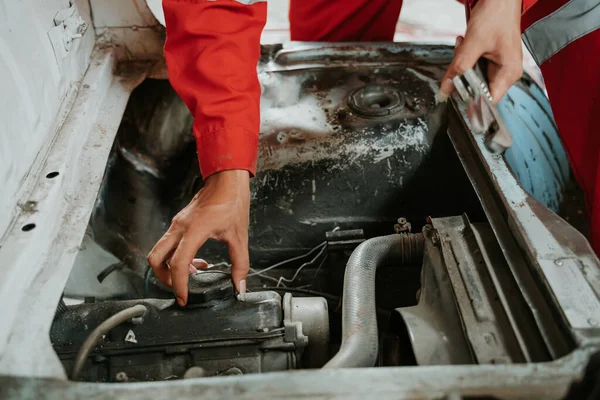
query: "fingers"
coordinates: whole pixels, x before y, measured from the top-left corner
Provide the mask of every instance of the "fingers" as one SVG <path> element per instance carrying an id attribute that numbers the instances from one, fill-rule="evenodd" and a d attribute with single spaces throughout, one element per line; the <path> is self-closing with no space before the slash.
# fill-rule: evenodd
<path id="1" fill-rule="evenodd" d="M 230 258 L 232 265 L 232 271 L 231 269 L 233 284 L 243 300 L 245 296 L 246 288 L 246 278 L 249 272 L 250 268 L 249 256 L 247 240 L 247 232 L 245 236 L 239 237 L 234 240 L 227 241 Z"/>
<path id="2" fill-rule="evenodd" d="M 440 87 L 440 91 L 437 99 L 438 103 L 445 102 L 454 90 L 454 86 L 452 80 L 455 76 L 459 75 L 472 68 L 484 52 L 481 41 L 470 39 L 468 35 L 466 38 L 458 37 L 456 43 L 455 53 L 452 61 L 442 80 Z"/>
<path id="3" fill-rule="evenodd" d="M 188 294 L 188 282 L 191 268 L 195 268 L 193 264 L 194 257 L 198 250 L 204 243 L 208 239 L 208 235 L 204 232 L 192 234 L 188 231 L 187 235 L 182 238 L 169 263 L 173 291 L 180 306 L 184 306 L 187 302 Z"/>
<path id="4" fill-rule="evenodd" d="M 192 266 L 196 269 L 207 269 L 209 265 L 204 259 L 197 258 L 192 260 Z"/>
<path id="5" fill-rule="evenodd" d="M 522 76 L 522 60 L 516 60 L 512 62 L 507 62 L 502 65 L 495 65 L 490 63 L 488 66 L 488 72 L 489 86 L 494 105 L 497 104 L 515 82 L 517 82 Z"/>
<path id="6" fill-rule="evenodd" d="M 162 282 L 169 287 L 172 285 L 170 272 L 167 265 L 167 262 L 177 247 L 181 239 L 182 235 L 179 230 L 171 228 L 160 239 L 148 255 L 148 261 L 152 269 L 155 276 Z"/>

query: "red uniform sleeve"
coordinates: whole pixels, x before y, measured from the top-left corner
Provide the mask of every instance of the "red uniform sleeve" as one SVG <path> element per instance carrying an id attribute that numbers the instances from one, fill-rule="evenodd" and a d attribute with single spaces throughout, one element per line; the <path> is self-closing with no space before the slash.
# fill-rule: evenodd
<path id="1" fill-rule="evenodd" d="M 201 172 L 204 178 L 222 170 L 243 169 L 255 175 L 260 119 L 260 86 L 257 76 L 257 65 L 260 55 L 260 36 L 266 21 L 266 2 L 246 0 L 163 0 L 167 37 L 165 47 L 165 58 L 171 84 L 195 117 L 193 130 L 196 141 Z"/>

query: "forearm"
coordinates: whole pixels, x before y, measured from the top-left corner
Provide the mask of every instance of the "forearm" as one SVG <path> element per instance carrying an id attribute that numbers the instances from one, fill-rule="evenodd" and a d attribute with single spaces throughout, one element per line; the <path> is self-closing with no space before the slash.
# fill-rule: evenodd
<path id="1" fill-rule="evenodd" d="M 165 46 L 165 57 L 171 84 L 186 104 L 194 116 L 194 135 L 196 140 L 201 171 L 204 178 L 224 170 L 240 169 L 255 173 L 260 119 L 260 87 L 257 76 L 256 68 L 260 54 L 260 36 L 266 20 L 266 2 L 259 1 L 248 4 L 232 0 L 163 0 L 167 32 L 167 40 Z"/>

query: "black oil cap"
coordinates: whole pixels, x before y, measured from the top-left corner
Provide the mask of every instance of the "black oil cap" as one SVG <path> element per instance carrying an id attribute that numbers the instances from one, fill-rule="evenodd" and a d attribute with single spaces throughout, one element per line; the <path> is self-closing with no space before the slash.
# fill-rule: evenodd
<path id="1" fill-rule="evenodd" d="M 204 304 L 209 302 L 228 299 L 234 296 L 235 292 L 230 273 L 216 270 L 200 271 L 189 276 L 188 287 L 188 304 L 193 305 Z"/>

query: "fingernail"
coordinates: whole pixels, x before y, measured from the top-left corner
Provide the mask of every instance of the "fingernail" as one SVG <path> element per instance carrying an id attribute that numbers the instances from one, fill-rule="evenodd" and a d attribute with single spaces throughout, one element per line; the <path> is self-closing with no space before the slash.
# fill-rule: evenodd
<path id="1" fill-rule="evenodd" d="M 440 90 L 437 94 L 436 98 L 436 102 L 439 104 L 440 103 L 445 103 L 448 99 L 448 95 Z"/>
<path id="2" fill-rule="evenodd" d="M 246 280 L 240 280 L 239 283 L 239 293 L 237 297 L 239 301 L 245 301 L 246 295 Z"/>
<path id="3" fill-rule="evenodd" d="M 182 307 L 185 306 L 185 303 L 182 298 L 178 297 L 177 296 L 177 300 L 178 304 Z"/>

